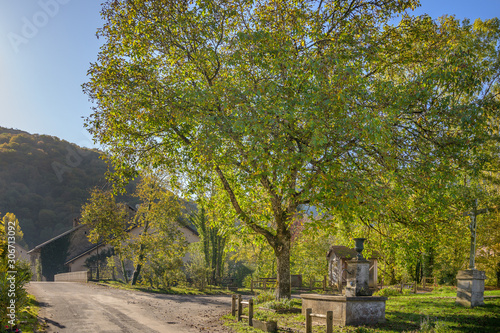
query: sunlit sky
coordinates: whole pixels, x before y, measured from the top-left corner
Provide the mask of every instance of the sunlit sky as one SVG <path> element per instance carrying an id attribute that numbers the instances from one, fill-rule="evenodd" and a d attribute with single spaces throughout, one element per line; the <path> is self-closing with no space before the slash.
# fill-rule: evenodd
<path id="1" fill-rule="evenodd" d="M 102 40 L 96 39 L 96 29 L 102 25 L 100 16 L 101 0 L 0 0 L 0 126 L 19 129 L 32 133 L 53 135 L 82 146 L 93 147 L 90 137 L 83 127 L 83 119 L 91 113 L 91 105 L 81 88 L 81 84 L 87 81 L 86 75 L 90 62 L 95 62 Z M 477 18 L 486 19 L 500 16 L 500 0 L 421 0 L 422 6 L 415 11 L 415 16 L 426 13 L 435 18 L 446 14 L 453 15 L 460 19 L 467 18 L 473 20 Z"/>

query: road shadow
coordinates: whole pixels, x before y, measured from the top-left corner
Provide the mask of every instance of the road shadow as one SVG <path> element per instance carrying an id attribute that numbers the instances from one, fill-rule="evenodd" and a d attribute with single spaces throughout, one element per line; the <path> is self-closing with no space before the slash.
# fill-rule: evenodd
<path id="1" fill-rule="evenodd" d="M 36 306 L 37 304 L 40 308 L 44 307 L 42 308 L 47 308 L 52 307 L 49 303 L 45 302 L 40 302 L 36 301 Z"/>
<path id="2" fill-rule="evenodd" d="M 66 326 L 63 325 L 58 322 L 55 321 L 47 318 L 42 318 L 42 320 L 46 322 L 46 323 L 54 326 L 61 329 L 65 328 Z"/>

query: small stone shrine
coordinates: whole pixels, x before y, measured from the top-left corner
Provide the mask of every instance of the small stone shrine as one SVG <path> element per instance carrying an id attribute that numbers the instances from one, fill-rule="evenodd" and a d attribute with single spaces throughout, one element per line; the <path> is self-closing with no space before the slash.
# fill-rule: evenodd
<path id="1" fill-rule="evenodd" d="M 342 295 L 336 296 L 332 295 L 302 294 L 302 312 L 304 315 L 307 308 L 311 308 L 313 313 L 322 314 L 326 315 L 327 311 L 333 311 L 333 323 L 340 326 L 373 324 L 385 322 L 385 311 L 386 297 L 371 296 L 371 292 L 368 287 L 369 285 L 369 272 L 370 262 L 362 257 L 363 243 L 365 239 L 357 237 L 355 250 L 356 254 L 354 258 L 346 261 L 347 282 L 346 289 L 346 295 Z"/>
<path id="2" fill-rule="evenodd" d="M 347 284 L 348 266 L 348 261 L 357 257 L 357 253 L 356 250 L 344 246 L 332 245 L 327 254 L 329 278 L 330 284 L 340 292 L 342 292 Z M 369 263 L 369 274 L 368 287 L 371 289 L 377 289 L 378 271 L 378 256 L 375 254 L 368 259 Z"/>

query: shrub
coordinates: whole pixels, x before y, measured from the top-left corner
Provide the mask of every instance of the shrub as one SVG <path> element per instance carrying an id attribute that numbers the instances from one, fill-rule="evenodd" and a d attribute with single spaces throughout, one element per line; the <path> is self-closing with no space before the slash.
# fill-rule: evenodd
<path id="1" fill-rule="evenodd" d="M 411 295 L 413 293 L 412 290 L 408 289 L 403 289 L 402 295 L 400 292 L 400 295 L 407 296 Z"/>
<path id="2" fill-rule="evenodd" d="M 16 274 L 14 275 L 6 273 L 11 270 L 5 257 L 0 258 L 0 306 L 2 310 L 0 313 L 0 319 L 2 323 L 7 323 L 10 319 L 7 315 L 6 309 L 10 305 L 11 295 L 9 295 L 10 291 L 11 280 L 7 279 L 11 276 L 15 276 L 15 303 L 16 313 L 19 314 L 22 309 L 27 306 L 28 302 L 29 302 L 28 295 L 24 287 L 31 279 L 32 273 L 29 265 L 27 262 L 21 261 L 16 262 L 15 266 Z"/>
<path id="3" fill-rule="evenodd" d="M 252 276 L 253 275 L 248 275 L 243 279 L 242 286 L 246 288 L 251 288 Z"/>
<path id="4" fill-rule="evenodd" d="M 260 293 L 255 297 L 254 298 L 254 304 L 259 304 L 272 301 L 275 297 L 274 295 L 274 291 L 270 290 L 266 290 L 268 291 L 263 291 Z"/>
<path id="5" fill-rule="evenodd" d="M 421 332 L 430 333 L 445 333 L 450 332 L 450 330 L 447 326 L 445 322 L 441 321 L 436 320 L 438 319 L 431 320 L 428 315 L 427 317 L 422 318 L 420 325 L 420 330 Z"/>
<path id="6" fill-rule="evenodd" d="M 382 296 L 386 297 L 393 296 L 400 296 L 401 294 L 397 289 L 390 287 L 386 288 L 384 288 L 374 293 L 374 296 Z"/>
<path id="7" fill-rule="evenodd" d="M 455 293 L 456 291 L 456 287 L 450 286 L 441 286 L 436 288 L 432 291 L 435 293 Z"/>
<path id="8" fill-rule="evenodd" d="M 278 301 L 274 300 L 268 302 L 262 303 L 263 307 L 274 310 L 288 310 L 301 305 L 301 300 L 295 299 L 282 299 Z"/>

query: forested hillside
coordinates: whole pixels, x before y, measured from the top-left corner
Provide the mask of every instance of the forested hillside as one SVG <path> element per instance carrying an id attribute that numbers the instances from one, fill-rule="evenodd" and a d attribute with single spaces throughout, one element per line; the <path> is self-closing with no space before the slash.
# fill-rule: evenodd
<path id="1" fill-rule="evenodd" d="M 104 184 L 107 167 L 105 162 L 99 158 L 99 151 L 82 148 L 53 136 L 30 134 L 22 131 L 4 128 L 0 127 L 0 213 L 4 214 L 8 212 L 14 213 L 19 220 L 24 234 L 24 238 L 30 248 L 59 234 L 71 228 L 73 219 L 79 216 L 81 206 L 89 196 L 89 191 L 91 187 Z"/>

